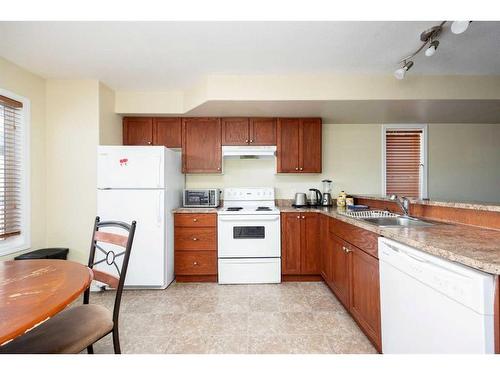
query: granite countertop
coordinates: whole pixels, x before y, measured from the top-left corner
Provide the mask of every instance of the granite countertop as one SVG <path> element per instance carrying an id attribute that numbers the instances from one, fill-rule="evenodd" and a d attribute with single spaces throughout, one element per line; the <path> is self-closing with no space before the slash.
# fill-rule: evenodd
<path id="1" fill-rule="evenodd" d="M 416 199 L 410 198 L 410 203 L 415 204 L 435 206 L 458 208 L 500 212 L 500 203 L 489 202 L 471 201 L 463 201 L 459 202 L 440 200 L 432 200 Z M 352 194 L 352 196 L 356 198 L 367 199 L 372 199 L 386 201 L 391 201 L 387 196 L 376 195 L 372 195 Z"/>
<path id="2" fill-rule="evenodd" d="M 304 208 L 280 207 L 281 212 L 318 212 L 334 218 L 362 228 L 434 255 L 492 274 L 500 275 L 500 231 L 457 224 L 442 223 L 432 220 L 437 225 L 427 227 L 395 228 L 382 228 L 358 219 L 354 219 L 341 214 L 341 209 L 333 208 Z"/>
<path id="3" fill-rule="evenodd" d="M 217 213 L 218 209 L 219 208 L 192 208 L 184 207 L 180 207 L 172 210 L 172 213 L 185 213 L 190 214 L 188 213 L 198 214 L 202 214 Z"/>

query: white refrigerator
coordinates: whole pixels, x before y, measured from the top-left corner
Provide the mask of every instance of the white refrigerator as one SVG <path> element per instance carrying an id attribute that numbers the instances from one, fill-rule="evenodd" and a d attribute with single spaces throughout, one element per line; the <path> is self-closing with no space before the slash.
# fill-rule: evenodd
<path id="1" fill-rule="evenodd" d="M 174 280 L 174 245 L 173 218 L 172 209 L 179 207 L 182 201 L 182 190 L 184 186 L 184 177 L 181 171 L 181 153 L 160 146 L 99 146 L 97 160 L 97 212 L 102 221 L 111 220 L 123 221 L 129 223 L 135 220 L 137 225 L 125 282 L 127 288 L 165 288 Z M 95 267 L 116 275 L 117 271 L 115 266 L 104 261 Z M 104 259 L 104 254 L 96 249 L 96 260 Z M 112 244 L 106 250 L 123 251 L 119 249 L 114 249 Z M 115 259 L 118 264 L 123 260 L 122 256 Z"/>

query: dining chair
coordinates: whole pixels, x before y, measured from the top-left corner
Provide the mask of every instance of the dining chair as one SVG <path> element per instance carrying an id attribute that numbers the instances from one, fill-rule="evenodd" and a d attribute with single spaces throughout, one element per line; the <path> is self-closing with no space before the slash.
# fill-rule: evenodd
<path id="1" fill-rule="evenodd" d="M 90 286 L 84 293 L 83 304 L 65 310 L 7 344 L 0 346 L 0 353 L 49 354 L 79 353 L 86 349 L 89 354 L 93 354 L 93 344 L 112 332 L 114 351 L 116 355 L 121 353 L 119 338 L 119 314 L 122 294 L 135 232 L 136 222 L 129 224 L 117 221 L 100 221 L 100 217 L 96 217 L 91 244 L 88 265 L 93 271 L 94 279 L 116 289 L 113 312 L 112 313 L 105 307 L 89 303 L 90 295 Z M 93 267 L 101 263 L 105 263 L 115 269 L 118 277 Z M 110 228 L 125 230 L 127 236 L 100 230 Z M 104 243 L 114 245 L 113 249 L 106 250 Z M 117 258 L 124 257 L 121 266 L 117 263 Z M 96 257 L 96 250 L 101 253 L 102 257 Z M 115 249 L 125 249 L 119 252 Z"/>

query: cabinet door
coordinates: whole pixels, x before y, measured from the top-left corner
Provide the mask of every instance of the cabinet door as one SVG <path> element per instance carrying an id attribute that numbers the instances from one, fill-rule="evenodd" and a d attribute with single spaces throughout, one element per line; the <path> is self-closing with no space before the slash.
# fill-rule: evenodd
<path id="1" fill-rule="evenodd" d="M 246 145 L 250 143 L 249 124 L 249 118 L 221 118 L 222 128 L 222 145 Z"/>
<path id="2" fill-rule="evenodd" d="M 181 120 L 180 118 L 153 118 L 153 125 L 154 130 L 153 137 L 153 144 L 158 145 L 163 145 L 170 148 L 182 148 L 181 135 L 182 131 Z"/>
<path id="3" fill-rule="evenodd" d="M 254 145 L 276 145 L 276 119 L 272 118 L 250 118 L 250 143 Z"/>
<path id="4" fill-rule="evenodd" d="M 300 119 L 278 119 L 277 132 L 277 173 L 299 173 L 299 137 Z"/>
<path id="5" fill-rule="evenodd" d="M 348 245 L 350 256 L 350 311 L 353 316 L 376 345 L 380 351 L 381 345 L 381 327 L 380 304 L 379 275 L 379 263 L 377 259 L 367 254 L 360 249 L 352 245 Z"/>
<path id="6" fill-rule="evenodd" d="M 301 268 L 300 269 L 301 257 L 301 237 L 300 232 L 302 219 L 298 213 L 284 213 L 281 217 L 282 261 L 282 274 L 287 275 L 296 275 L 300 274 Z"/>
<path id="7" fill-rule="evenodd" d="M 332 265 L 331 263 L 332 280 L 331 287 L 341 302 L 348 308 L 349 306 L 349 254 L 347 253 L 344 241 L 330 233 L 331 244 L 332 248 Z"/>
<path id="8" fill-rule="evenodd" d="M 183 173 L 221 173 L 221 123 L 219 118 L 184 118 L 182 122 L 182 139 Z"/>
<path id="9" fill-rule="evenodd" d="M 306 173 L 321 173 L 322 169 L 322 124 L 321 119 L 314 118 L 316 119 L 301 119 L 300 133 L 299 140 L 300 138 L 299 152 L 299 171 Z"/>
<path id="10" fill-rule="evenodd" d="M 123 120 L 123 145 L 153 145 L 153 119 L 144 117 L 125 117 Z"/>
<path id="11" fill-rule="evenodd" d="M 301 249 L 301 274 L 318 275 L 320 274 L 320 265 L 321 261 L 320 248 L 320 240 L 319 236 L 320 228 L 320 221 L 319 214 L 315 213 L 303 213 L 301 216 L 301 240 L 302 244 Z"/>
<path id="12" fill-rule="evenodd" d="M 329 230 L 329 218 L 325 215 L 320 215 L 320 236 L 321 240 L 320 244 L 321 250 L 321 274 L 326 283 L 330 285 L 332 281 L 332 249 Z"/>

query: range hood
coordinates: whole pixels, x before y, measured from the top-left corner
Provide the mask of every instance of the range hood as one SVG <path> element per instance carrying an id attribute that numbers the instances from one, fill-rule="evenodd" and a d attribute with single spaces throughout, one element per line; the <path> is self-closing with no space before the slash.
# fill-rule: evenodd
<path id="1" fill-rule="evenodd" d="M 276 155 L 276 146 L 222 146 L 222 153 L 223 157 L 228 158 L 252 159 L 269 158 L 274 158 Z"/>

